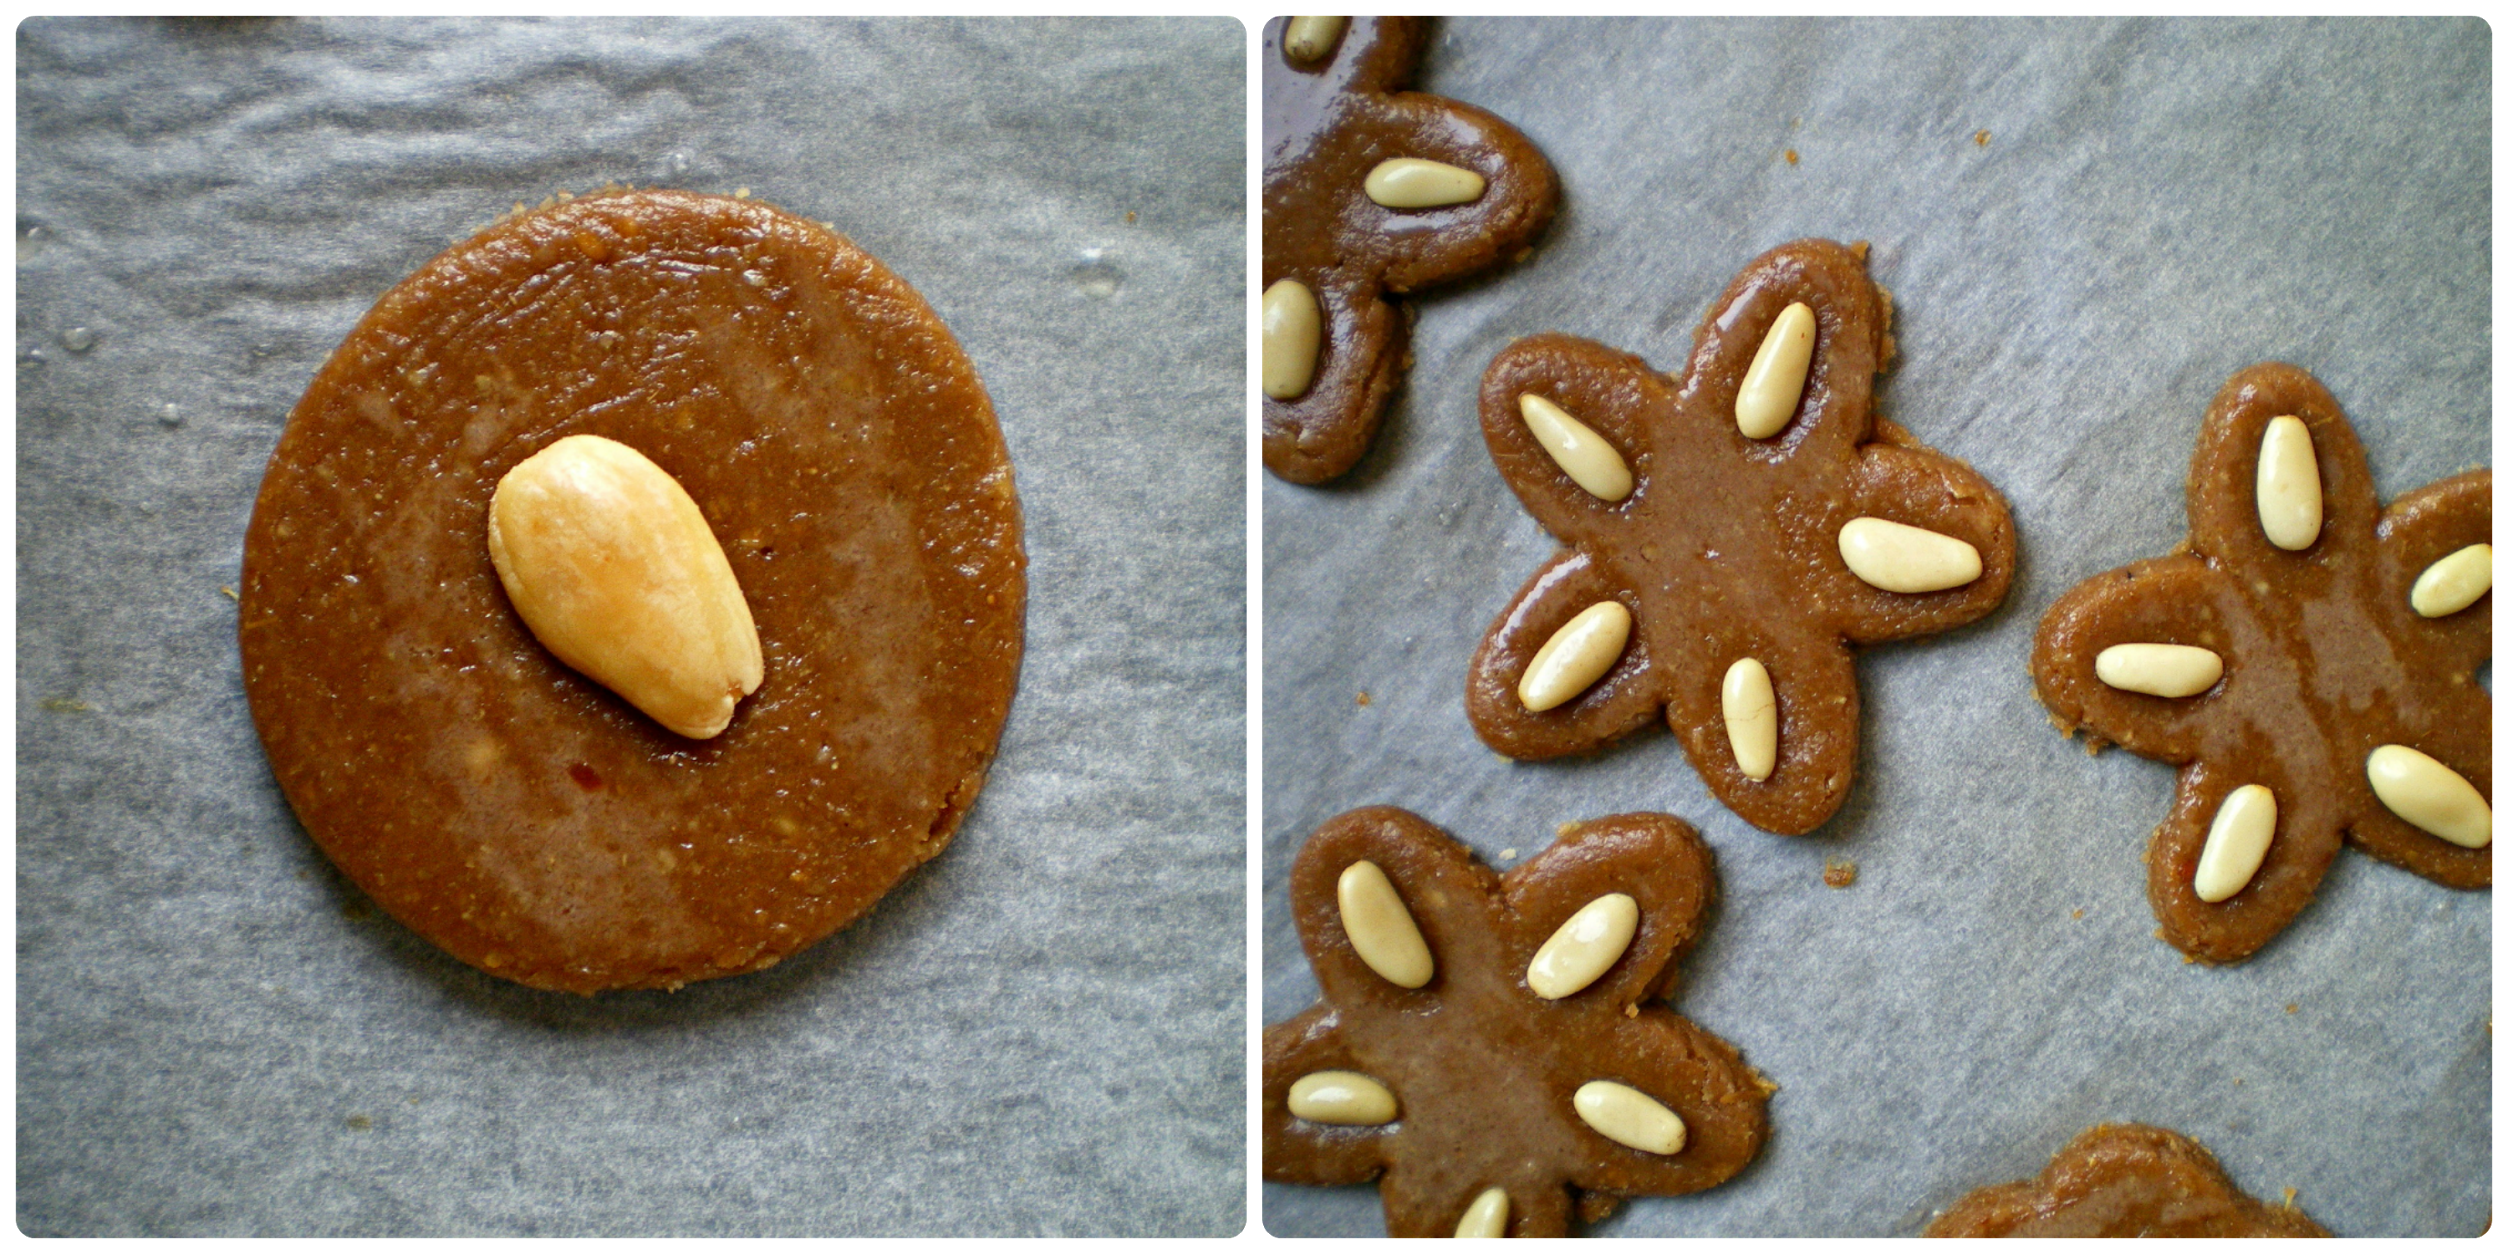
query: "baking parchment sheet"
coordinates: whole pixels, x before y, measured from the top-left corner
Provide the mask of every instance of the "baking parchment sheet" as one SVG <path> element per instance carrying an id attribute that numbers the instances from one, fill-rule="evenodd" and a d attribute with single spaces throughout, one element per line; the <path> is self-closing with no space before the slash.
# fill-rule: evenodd
<path id="1" fill-rule="evenodd" d="M 1263 483 L 1263 1021 L 1280 1022 L 1315 997 L 1282 886 L 1294 850 L 1324 818 L 1364 803 L 1405 805 L 1504 867 L 1545 847 L 1559 821 L 1640 809 L 1687 816 L 1717 852 L 1723 898 L 1672 999 L 1776 1083 L 1771 1138 L 1757 1163 L 1714 1191 L 1633 1202 L 1596 1235 L 1908 1235 L 1970 1188 L 2035 1175 L 2063 1142 L 2099 1121 L 2145 1120 L 2198 1137 L 2250 1193 L 2299 1205 L 2341 1235 L 2475 1235 L 2491 1212 L 2491 896 L 2451 891 L 2346 850 L 2298 922 L 2242 967 L 2196 967 L 2155 937 L 2140 854 L 2171 801 L 2174 769 L 2115 751 L 2093 758 L 2050 728 L 2024 669 L 2039 616 L 2076 582 L 2183 540 L 2185 476 L 2202 410 L 2233 371 L 2262 360 L 2292 361 L 2327 383 L 2363 439 L 2382 499 L 2491 461 L 2491 33 L 2482 21 L 1453 21 L 1440 25 L 1420 87 L 1495 111 L 1527 133 L 1559 170 L 1564 210 L 1530 262 L 1418 301 L 1413 367 L 1375 449 L 1346 480 L 1322 489 Z M 2019 574 L 2001 611 L 1965 631 L 1865 651 L 1860 775 L 1842 813 L 1807 839 L 1754 831 L 1711 798 L 1668 733 L 1646 731 L 1591 759 L 1511 765 L 1480 745 L 1460 708 L 1466 661 L 1493 617 L 1554 548 L 1494 472 L 1477 424 L 1478 376 L 1509 341 L 1549 329 L 1600 340 L 1678 374 L 1709 304 L 1750 257 L 1803 236 L 1871 240 L 1871 272 L 1896 298 L 1897 366 L 1877 383 L 1880 410 L 1997 484 L 2018 521 Z M 1262 1224 L 1274 1234 L 1381 1232 L 1376 1190 L 1264 1186 Z M 1860 865 L 1851 889 L 1821 883 L 1832 858 Z"/>
<path id="2" fill-rule="evenodd" d="M 1245 1226 L 1244 27 L 1230 18 L 1163 21 L 42 21 L 18 29 L 17 1225 L 31 1234 L 1231 1235 Z M 1015 467 L 1031 564 L 1025 671 L 988 785 L 953 845 L 849 930 L 770 971 L 682 989 L 585 999 L 525 989 L 464 968 L 373 909 L 306 840 L 269 775 L 239 685 L 231 588 L 254 492 L 290 407 L 331 349 L 385 289 L 513 204 L 614 182 L 753 194 L 839 228 L 919 289 L 969 352 L 997 408 Z"/>

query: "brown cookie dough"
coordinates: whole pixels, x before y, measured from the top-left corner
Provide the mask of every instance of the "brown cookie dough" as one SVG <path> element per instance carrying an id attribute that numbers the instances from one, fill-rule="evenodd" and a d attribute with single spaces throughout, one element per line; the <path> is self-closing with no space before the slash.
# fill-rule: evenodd
<path id="1" fill-rule="evenodd" d="M 1318 483 L 1346 472 L 1366 450 L 1407 365 L 1408 315 L 1388 299 L 1473 273 L 1520 256 L 1549 222 L 1557 203 L 1557 185 L 1548 163 L 1521 133 L 1484 110 L 1406 89 L 1428 42 L 1427 19 L 1354 17 L 1328 50 L 1311 59 L 1293 59 L 1283 51 L 1285 17 L 1266 26 L 1263 44 L 1263 276 L 1266 293 L 1285 281 L 1301 284 L 1320 313 L 1320 350 L 1307 386 L 1291 395 L 1263 399 L 1263 457 L 1272 473 L 1299 483 Z M 1364 191 L 1371 170 L 1394 158 L 1428 160 L 1470 171 L 1486 184 L 1467 202 L 1422 208 L 1387 207 Z"/>
<path id="2" fill-rule="evenodd" d="M 1657 1002 L 1675 981 L 1675 962 L 1696 938 L 1716 885 L 1710 852 L 1689 826 L 1665 814 L 1632 814 L 1570 824 L 1552 847 L 1501 877 L 1420 817 L 1379 806 L 1333 818 L 1310 838 L 1291 869 L 1290 900 L 1323 1000 L 1299 1017 L 1266 1029 L 1263 1042 L 1263 1177 L 1322 1186 L 1379 1180 L 1388 1231 L 1394 1236 L 1450 1236 L 1493 1188 L 1505 1194 L 1503 1236 L 1566 1236 L 1574 1219 L 1599 1221 L 1628 1196 L 1684 1194 L 1717 1185 L 1745 1167 L 1765 1140 L 1767 1087 L 1732 1047 Z M 1579 1110 L 1606 1097 L 1643 1109 L 1597 1081 L 1628 1088 L 1675 1114 L 1684 1130 L 1677 1150 L 1655 1153 L 1607 1136 Z M 1324 1072 L 1355 1073 L 1387 1093 L 1395 1108 L 1337 1124 L 1291 1111 L 1299 1083 Z M 1386 957 L 1364 888 L 1345 888 L 1345 878 L 1385 886 L 1424 942 L 1425 971 Z M 1602 966 L 1597 976 L 1565 959 L 1531 970 L 1562 925 L 1582 915 L 1603 935 L 1582 951 Z M 1634 918 L 1633 931 L 1611 932 L 1612 912 Z M 1342 901 L 1351 894 L 1354 924 L 1345 927 Z"/>
<path id="3" fill-rule="evenodd" d="M 2014 570 L 2011 512 L 1983 477 L 1873 414 L 1870 382 L 1892 354 L 1887 298 L 1866 274 L 1864 248 L 1806 239 L 1755 258 L 1735 279 L 1699 330 L 1686 375 L 1675 382 L 1635 356 L 1555 333 L 1519 341 L 1500 353 L 1483 376 L 1481 418 L 1494 463 L 1531 514 L 1566 547 L 1534 574 L 1488 631 L 1469 667 L 1465 708 L 1480 738 L 1506 757 L 1534 760 L 1592 751 L 1662 716 L 1711 790 L 1750 824 L 1781 834 L 1810 832 L 1842 805 L 1855 771 L 1860 713 L 1854 646 L 1945 631 L 1982 618 L 2002 600 Z M 1927 591 L 1887 591 L 1854 572 L 1841 552 L 1841 532 L 1867 518 L 1919 529 L 1972 549 L 1977 571 L 1961 583 Z M 1586 687 L 1554 708 L 1530 709 L 1519 689 L 1538 652 L 1571 619 L 1609 600 L 1634 618 L 1625 649 Z M 1746 374 L 1784 310 L 1801 303 L 1815 326 L 1799 404 L 1773 433 L 1753 438 L 1736 423 L 1736 400 Z M 1618 499 L 1606 499 L 1575 480 L 1527 425 L 1525 397 L 1545 399 L 1587 428 L 1625 468 Z M 1774 753 L 1764 778 L 1754 778 L 1738 757 L 1726 715 L 1725 683 L 1746 658 L 1758 662 L 1775 709 Z"/>
<path id="4" fill-rule="evenodd" d="M 2174 807 L 2151 839 L 2148 890 L 2165 938 L 2191 957 L 2234 963 L 2258 951 L 2305 907 L 2343 842 L 2452 888 L 2489 887 L 2488 808 L 2481 812 L 2481 845 L 2466 848 L 2408 823 L 2380 799 L 2367 767 L 2373 751 L 2395 744 L 2426 755 L 2488 797 L 2491 778 L 2491 703 L 2475 675 L 2490 653 L 2490 595 L 2436 618 L 2414 609 L 2414 584 L 2436 561 L 2490 539 L 2490 472 L 2469 472 L 2407 494 L 2381 513 L 2362 447 L 2333 397 L 2304 370 L 2268 363 L 2236 374 L 2209 406 L 2186 485 L 2191 535 L 2180 551 L 2087 579 L 2055 603 L 2039 625 L 2032 665 L 2038 693 L 2059 726 L 2182 767 Z M 2307 546 L 2287 551 L 2268 538 L 2258 512 L 2257 463 L 2268 424 L 2287 414 L 2304 423 L 2322 492 L 2322 529 Z M 2196 875 L 2217 817 L 2233 793 L 2251 784 L 2270 791 L 2274 810 L 2260 866 L 2226 900 L 2203 901 Z M 2131 691 L 2101 679 L 2098 659 L 2111 647 L 2138 643 L 2190 647 L 2212 654 L 2219 678 L 2186 697 Z"/>
<path id="5" fill-rule="evenodd" d="M 2208 1152 L 2193 1140 L 2170 1130 L 2135 1124 L 2094 1126 L 2059 1151 L 2039 1178 L 1980 1189 L 1965 1196 L 1926 1228 L 1927 1237 L 2327 1237 L 2332 1235 L 2292 1205 L 2269 1206 L 2241 1192 Z"/>
<path id="6" fill-rule="evenodd" d="M 766 967 L 841 928 L 948 843 L 982 783 L 1018 677 L 1024 597 L 1020 518 L 1004 443 L 970 362 L 913 289 L 833 231 L 748 200 L 659 191 L 595 195 L 512 217 L 441 255 L 383 297 L 311 383 L 274 451 L 246 539 L 239 633 L 247 694 L 277 779 L 312 838 L 378 905 L 465 963 L 535 987 L 575 991 L 676 985 Z M 730 560 L 764 646 L 764 682 L 713 740 L 682 738 L 560 662 L 527 630 L 502 589 L 486 543 L 489 499 L 503 473 L 563 435 L 613 438 L 652 459 L 693 496 Z"/>

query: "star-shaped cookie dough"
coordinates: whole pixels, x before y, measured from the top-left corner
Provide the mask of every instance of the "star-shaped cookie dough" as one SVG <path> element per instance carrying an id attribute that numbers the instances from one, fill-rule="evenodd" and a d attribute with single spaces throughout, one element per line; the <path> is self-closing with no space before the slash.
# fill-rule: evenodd
<path id="1" fill-rule="evenodd" d="M 1722 1183 L 1753 1159 L 1766 1135 L 1767 1086 L 1731 1046 L 1657 1002 L 1673 985 L 1676 960 L 1695 939 L 1716 885 L 1710 852 L 1689 826 L 1665 814 L 1629 814 L 1569 825 L 1553 846 L 1501 877 L 1422 818 L 1383 806 L 1335 817 L 1310 838 L 1291 869 L 1290 901 L 1323 998 L 1312 1010 L 1265 1030 L 1263 1045 L 1263 1175 L 1268 1180 L 1328 1186 L 1378 1180 L 1391 1236 L 1564 1236 L 1574 1217 L 1593 1223 L 1628 1196 L 1684 1194 Z"/>
<path id="2" fill-rule="evenodd" d="M 1525 253 L 1556 210 L 1557 184 L 1548 163 L 1523 135 L 1488 112 L 1449 99 L 1406 90 L 1429 38 L 1426 18 L 1276 18 L 1265 30 L 1263 46 L 1263 457 L 1272 473 L 1294 482 L 1317 483 L 1342 475 L 1365 453 L 1408 363 L 1408 314 L 1390 299 L 1485 269 Z"/>
<path id="3" fill-rule="evenodd" d="M 2469 472 L 2408 493 L 2381 512 L 2360 442 L 2332 395 L 2303 369 L 2271 362 L 2234 375 L 2206 411 L 2187 486 L 2190 539 L 2177 552 L 2105 573 L 2074 587 L 2044 615 L 2031 662 L 2039 696 L 2060 726 L 2181 767 L 2175 803 L 2149 845 L 2147 887 L 2165 939 L 2192 957 L 2220 964 L 2248 958 L 2305 908 L 2344 840 L 2373 856 L 2454 888 L 2490 886 L 2491 703 L 2476 674 L 2490 654 L 2490 471 Z"/>
<path id="4" fill-rule="evenodd" d="M 1566 546 L 1528 581 L 1489 630 L 1470 665 L 1465 706 L 1478 735 L 1504 756 L 1531 760 L 1592 751 L 1662 714 L 1709 788 L 1747 822 L 1776 833 L 1804 834 L 1841 806 L 1855 774 L 1860 713 L 1855 646 L 1945 631 L 1982 618 L 2002 600 L 2013 572 L 2014 536 L 2009 508 L 1981 475 L 1873 414 L 1871 380 L 1891 355 L 1888 300 L 1866 273 L 1863 246 L 1805 239 L 1755 258 L 1730 285 L 1698 333 L 1686 374 L 1676 381 L 1607 346 L 1554 334 L 1519 341 L 1499 354 L 1483 376 L 1482 427 L 1497 468 L 1536 520 Z"/>

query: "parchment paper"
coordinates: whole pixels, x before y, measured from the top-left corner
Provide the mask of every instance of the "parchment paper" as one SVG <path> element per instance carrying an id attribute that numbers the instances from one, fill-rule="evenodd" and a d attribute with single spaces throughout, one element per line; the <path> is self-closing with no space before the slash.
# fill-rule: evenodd
<path id="1" fill-rule="evenodd" d="M 1229 18 L 1176 21 L 31 21 L 18 30 L 17 1224 L 32 1234 L 1230 1235 L 1244 1226 L 1244 28 Z M 768 972 L 658 993 L 579 998 L 531 991 L 466 969 L 377 912 L 313 849 L 272 782 L 239 687 L 231 587 L 262 466 L 304 384 L 365 309 L 392 284 L 514 203 L 614 182 L 753 194 L 838 227 L 921 290 L 970 353 L 1000 413 L 1025 510 L 1031 584 L 1024 676 L 989 784 L 953 846 L 850 930 Z"/>
<path id="2" fill-rule="evenodd" d="M 2145 1120 L 2198 1137 L 2250 1193 L 2299 1205 L 2341 1235 L 2475 1235 L 2491 1212 L 2491 896 L 2450 891 L 2346 850 L 2305 914 L 2262 954 L 2238 968 L 2192 967 L 2155 937 L 2140 854 L 2169 805 L 2175 770 L 2116 751 L 2091 759 L 2049 727 L 2024 669 L 2039 616 L 2076 582 L 2184 539 L 2184 480 L 2202 410 L 2231 372 L 2264 359 L 2297 362 L 2329 385 L 2365 442 L 2382 499 L 2491 460 L 2491 33 L 2481 21 L 1455 21 L 1440 27 L 1421 86 L 1505 116 L 1543 148 L 1561 174 L 1565 208 L 1532 262 L 1417 303 L 1416 362 L 1376 449 L 1346 481 L 1321 490 L 1264 482 L 1263 1021 L 1286 1019 L 1316 995 L 1288 913 L 1282 876 L 1299 843 L 1327 816 L 1370 802 L 1412 807 L 1504 867 L 1541 849 L 1559 821 L 1646 808 L 1689 817 L 1718 853 L 1723 902 L 1672 1000 L 1776 1082 L 1772 1138 L 1755 1166 L 1709 1193 L 1635 1203 L 1595 1232 L 1610 1235 L 1909 1235 L 1967 1190 L 2036 1174 L 2059 1145 L 2098 1121 Z M 1677 374 L 1709 304 L 1750 257 L 1802 236 L 1872 241 L 1871 271 L 1896 297 L 1897 367 L 1878 384 L 1881 410 L 1996 483 L 2018 519 L 2020 573 L 2001 612 L 1965 631 L 1865 652 L 1862 758 L 1847 808 L 1808 839 L 1751 830 L 1707 794 L 1669 734 L 1649 731 L 1586 761 L 1510 765 L 1476 740 L 1460 708 L 1466 662 L 1487 626 L 1553 547 L 1494 472 L 1476 418 L 1481 371 L 1514 338 L 1554 329 L 1617 345 Z M 1376 1191 L 1265 1186 L 1262 1220 L 1274 1234 L 1381 1232 Z M 1822 885 L 1827 859 L 1860 864 L 1851 889 Z"/>

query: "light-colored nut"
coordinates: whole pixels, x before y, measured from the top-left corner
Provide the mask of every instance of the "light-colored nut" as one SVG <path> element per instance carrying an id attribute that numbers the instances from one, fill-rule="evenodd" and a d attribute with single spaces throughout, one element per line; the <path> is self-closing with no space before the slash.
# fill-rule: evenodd
<path id="1" fill-rule="evenodd" d="M 1752 781 L 1765 781 L 1771 774 L 1776 761 L 1778 741 L 1778 714 L 1770 674 L 1757 659 L 1745 657 L 1730 665 L 1723 679 L 1721 693 L 1722 710 L 1729 741 L 1738 768 Z"/>
<path id="2" fill-rule="evenodd" d="M 1762 440 L 1779 432 L 1794 417 L 1805 385 L 1816 332 L 1816 320 L 1808 305 L 1795 301 L 1780 313 L 1758 348 L 1737 392 L 1735 411 L 1737 425 L 1743 436 Z"/>
<path id="3" fill-rule="evenodd" d="M 1550 1001 L 1564 998 L 1588 987 L 1616 963 L 1633 939 L 1640 915 L 1634 897 L 1624 893 L 1611 893 L 1589 901 L 1556 930 L 1528 964 L 1526 980 L 1534 994 Z"/>
<path id="4" fill-rule="evenodd" d="M 2469 607 L 2492 588 L 2493 546 L 2478 543 L 2458 550 L 2430 565 L 2417 579 L 2411 592 L 2411 605 L 2421 617 L 2434 618 L 2448 616 Z"/>
<path id="5" fill-rule="evenodd" d="M 1293 1082 L 1287 1098 L 1287 1108 L 1293 1116 L 1313 1122 L 1349 1126 L 1380 1126 L 1394 1121 L 1398 1114 L 1398 1103 L 1392 1091 L 1373 1078 L 1358 1072 L 1332 1070 L 1310 1073 Z"/>
<path id="6" fill-rule="evenodd" d="M 1964 586 L 1982 574 L 1982 561 L 1976 548 L 1965 541 L 1916 527 L 1871 517 L 1859 517 L 1841 527 L 1838 537 L 1840 554 L 1852 573 L 1869 585 L 1893 593 L 1922 593 Z"/>
<path id="7" fill-rule="evenodd" d="M 1266 289 L 1261 298 L 1262 387 L 1266 395 L 1277 400 L 1289 400 L 1304 394 L 1311 385 L 1319 361 L 1322 341 L 1322 319 L 1319 305 L 1311 289 L 1293 279 L 1281 279 Z"/>
<path id="8" fill-rule="evenodd" d="M 2270 788 L 2252 784 L 2237 788 L 2224 799 L 2211 824 L 2193 877 L 2197 897 L 2210 904 L 2227 900 L 2245 888 L 2262 863 L 2274 837 L 2277 820 L 2277 802 Z"/>
<path id="9" fill-rule="evenodd" d="M 1532 659 L 1517 687 L 1520 700 L 1529 712 L 1542 712 L 1563 704 L 1581 694 L 1614 666 L 1625 649 L 1633 620 L 1625 605 L 1610 599 L 1586 608 L 1553 634 Z"/>
<path id="10" fill-rule="evenodd" d="M 762 683 L 762 653 L 751 613 L 727 559 L 697 505 L 672 477 L 636 450 L 599 436 L 575 435 L 557 441 L 510 470 L 498 484 L 489 507 L 488 545 L 492 562 L 511 601 L 533 634 L 565 664 L 599 682 L 671 730 L 693 738 L 709 738 L 725 730 L 739 701 Z"/>
<path id="11" fill-rule="evenodd" d="M 2310 435 L 2303 419 L 2286 415 L 2270 420 L 2260 443 L 2256 482 L 2256 501 L 2259 520 L 2270 542 L 2286 551 L 2302 551 L 2314 543 L 2321 528 L 2323 508 L 2322 485 Z"/>
<path id="12" fill-rule="evenodd" d="M 1346 17 L 1292 16 L 1286 24 L 1282 45 L 1285 56 L 1292 62 L 1309 63 L 1320 60 L 1331 53 L 1342 37 L 1348 21 Z"/>
<path id="13" fill-rule="evenodd" d="M 1680 1116 L 1661 1103 L 1630 1086 L 1612 1081 L 1592 1081 L 1581 1086 L 1573 1097 L 1574 1108 L 1584 1122 L 1605 1137 L 1630 1148 L 1661 1155 L 1677 1154 L 1686 1144 L 1686 1127 Z"/>
<path id="14" fill-rule="evenodd" d="M 2421 752 L 2406 746 L 2389 744 L 2372 751 L 2365 765 L 2373 789 L 2386 808 L 2412 825 L 2447 842 L 2465 848 L 2483 848 L 2491 842 L 2492 815 L 2490 807 L 2477 789 L 2460 774 Z"/>
<path id="15" fill-rule="evenodd" d="M 2196 646 L 2158 643 L 2127 643 L 2104 648 L 2095 659 L 2095 673 L 2102 682 L 2113 688 L 2167 698 L 2182 698 L 2208 691 L 2219 679 L 2223 670 L 2222 658 L 2212 650 Z"/>
<path id="16" fill-rule="evenodd" d="M 1473 170 L 1419 158 L 1394 158 L 1376 165 L 1365 178 L 1364 191 L 1370 199 L 1387 208 L 1412 209 L 1440 207 L 1471 202 L 1479 198 L 1486 187 L 1485 179 Z"/>
<path id="17" fill-rule="evenodd" d="M 1481 1192 L 1469 1206 L 1459 1222 L 1454 1233 L 1455 1238 L 1503 1238 L 1510 1213 L 1510 1198 L 1503 1189 L 1494 1186 Z"/>
<path id="18" fill-rule="evenodd" d="M 1338 879 L 1337 896 L 1342 925 L 1360 959 L 1379 976 L 1400 987 L 1414 989 L 1424 986 L 1434 974 L 1434 959 L 1400 895 L 1379 866 L 1364 859 L 1348 866 Z"/>
<path id="19" fill-rule="evenodd" d="M 1625 461 L 1607 441 L 1545 397 L 1526 392 L 1519 396 L 1519 409 L 1529 430 L 1564 472 L 1583 489 L 1606 502 L 1619 502 L 1633 491 L 1633 477 Z"/>

